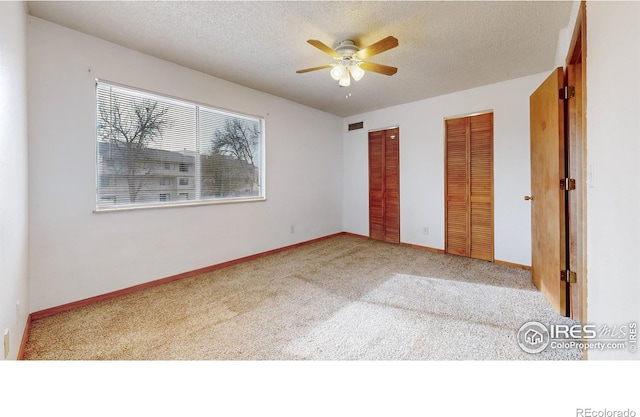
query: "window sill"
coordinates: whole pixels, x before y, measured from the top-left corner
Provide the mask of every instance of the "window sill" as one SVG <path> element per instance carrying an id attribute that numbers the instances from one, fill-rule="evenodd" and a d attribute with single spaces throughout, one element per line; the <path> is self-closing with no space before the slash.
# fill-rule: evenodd
<path id="1" fill-rule="evenodd" d="M 266 197 L 249 197 L 247 198 L 238 198 L 219 200 L 210 200 L 194 201 L 175 203 L 177 202 L 146 204 L 142 205 L 125 205 L 116 207 L 102 208 L 96 208 L 93 213 L 98 214 L 112 212 L 116 212 L 140 210 L 155 209 L 169 208 L 188 207 L 212 205 L 231 204 L 249 202 L 253 202 L 266 201 Z"/>

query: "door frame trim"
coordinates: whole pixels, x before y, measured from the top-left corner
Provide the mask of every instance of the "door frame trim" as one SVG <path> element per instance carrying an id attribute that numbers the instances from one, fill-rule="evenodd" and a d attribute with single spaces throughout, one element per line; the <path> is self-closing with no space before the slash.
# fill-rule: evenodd
<path id="1" fill-rule="evenodd" d="M 390 126 L 381 128 L 373 128 L 368 130 L 367 132 L 369 133 L 373 132 L 384 131 L 394 129 L 399 129 L 399 125 L 392 125 L 394 126 Z"/>
<path id="2" fill-rule="evenodd" d="M 586 144 L 586 126 L 587 76 L 586 72 L 587 64 L 586 2 L 582 0 L 580 4 L 574 28 L 565 63 L 566 82 L 576 80 L 576 71 L 580 71 L 579 77 L 580 85 L 575 89 L 579 91 L 578 97 L 580 101 L 570 102 L 567 107 L 567 159 L 568 165 L 571 160 L 577 161 L 577 169 L 579 169 L 575 193 L 575 212 L 571 213 L 571 201 L 566 201 L 570 208 L 570 215 L 576 216 L 575 230 L 569 230 L 569 239 L 575 243 L 575 247 L 571 248 L 570 259 L 575 259 L 575 264 L 570 265 L 573 270 L 578 273 L 578 284 L 571 284 L 571 291 L 577 290 L 579 303 L 578 310 L 574 310 L 574 303 L 575 297 L 571 294 L 571 317 L 583 323 L 587 323 L 587 237 L 586 166 L 587 149 Z M 572 157 L 569 153 L 573 148 L 577 154 Z"/>
<path id="3" fill-rule="evenodd" d="M 470 117 L 486 114 L 490 113 L 494 113 L 494 109 L 489 109 L 485 110 L 457 115 L 447 116 L 443 118 L 444 121 L 461 118 Z M 444 132 L 445 134 L 445 141 L 446 139 L 446 132 Z"/>

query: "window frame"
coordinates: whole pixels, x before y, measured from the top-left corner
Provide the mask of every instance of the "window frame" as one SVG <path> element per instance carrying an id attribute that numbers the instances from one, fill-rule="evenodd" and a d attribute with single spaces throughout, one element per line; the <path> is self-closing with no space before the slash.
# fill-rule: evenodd
<path id="1" fill-rule="evenodd" d="M 102 79 L 95 78 L 94 97 L 96 108 L 94 125 L 96 130 L 94 138 L 95 152 L 95 208 L 92 213 L 98 213 L 174 207 L 185 207 L 266 201 L 266 117 L 225 109 L 212 105 L 126 85 Z M 164 100 L 164 102 L 175 102 L 180 105 L 194 106 L 196 118 L 195 126 L 196 160 L 202 155 L 207 155 L 201 152 L 200 145 L 200 109 L 231 117 L 253 121 L 258 123 L 260 131 L 258 146 L 259 151 L 258 182 L 258 189 L 259 195 L 255 196 L 220 198 L 205 198 L 190 200 L 172 200 L 165 202 L 158 201 L 138 203 L 132 203 L 115 206 L 100 207 L 98 203 L 104 197 L 99 194 L 100 186 L 100 158 L 98 150 L 99 145 L 98 126 L 98 110 L 99 102 L 98 89 L 99 85 L 106 86 L 132 94 L 153 99 Z M 173 162 L 171 168 L 163 167 L 165 171 L 168 169 L 177 173 L 187 174 L 191 172 L 187 166 L 187 171 L 180 171 L 180 167 Z M 200 164 L 198 160 L 194 166 L 194 179 L 200 174 Z M 198 188 L 195 192 L 196 198 L 201 194 Z M 195 180 L 195 186 L 199 187 L 201 181 Z"/>

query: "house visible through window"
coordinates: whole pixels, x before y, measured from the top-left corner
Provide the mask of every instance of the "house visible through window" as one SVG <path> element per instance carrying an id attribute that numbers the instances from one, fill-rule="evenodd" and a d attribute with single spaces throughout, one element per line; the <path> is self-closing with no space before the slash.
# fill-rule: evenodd
<path id="1" fill-rule="evenodd" d="M 97 210 L 124 207 L 144 207 L 164 203 L 181 204 L 199 202 L 264 200 L 264 120 L 256 117 L 231 113 L 193 103 L 97 81 Z M 171 201 L 171 193 L 180 197 L 175 201 Z"/>

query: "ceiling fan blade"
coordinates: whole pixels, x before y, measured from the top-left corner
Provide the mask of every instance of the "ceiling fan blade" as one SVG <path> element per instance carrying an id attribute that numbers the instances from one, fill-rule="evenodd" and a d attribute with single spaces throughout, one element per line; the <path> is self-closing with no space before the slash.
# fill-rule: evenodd
<path id="1" fill-rule="evenodd" d="M 342 56 L 337 52 L 333 49 L 318 40 L 308 40 L 307 42 L 313 46 L 314 46 L 329 55 L 335 58 L 341 58 Z"/>
<path id="2" fill-rule="evenodd" d="M 390 76 L 395 74 L 398 70 L 397 68 L 380 64 L 368 62 L 363 62 L 358 65 L 364 70 L 374 72 Z"/>
<path id="3" fill-rule="evenodd" d="M 333 66 L 331 65 L 324 65 L 322 66 L 314 67 L 296 71 L 296 73 L 300 73 L 298 74 L 309 72 L 323 69 L 330 68 Z"/>
<path id="4" fill-rule="evenodd" d="M 398 46 L 398 41 L 394 36 L 389 36 L 371 45 L 360 50 L 356 53 L 356 57 L 360 59 L 366 59 L 373 56 L 381 53 Z"/>

